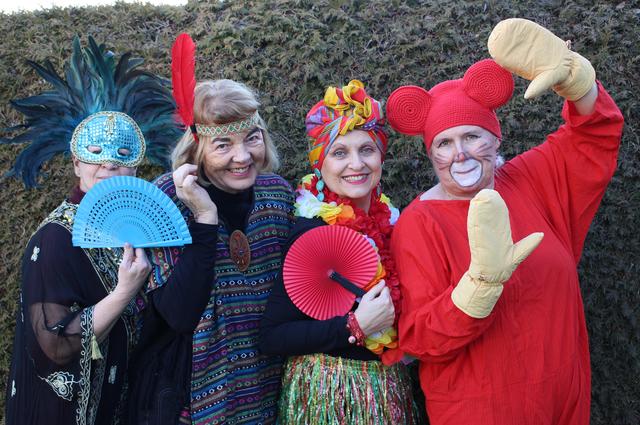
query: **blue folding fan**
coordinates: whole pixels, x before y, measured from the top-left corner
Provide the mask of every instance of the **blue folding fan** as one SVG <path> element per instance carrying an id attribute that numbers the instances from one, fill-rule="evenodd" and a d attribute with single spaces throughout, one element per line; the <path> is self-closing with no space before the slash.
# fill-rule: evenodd
<path id="1" fill-rule="evenodd" d="M 172 200 L 158 188 L 145 180 L 128 176 L 115 176 L 99 182 L 88 191 L 79 205 L 73 226 L 72 244 L 84 248 L 93 248 L 122 247 L 126 241 L 137 248 L 173 246 L 181 246 L 192 242 L 185 220 Z"/>

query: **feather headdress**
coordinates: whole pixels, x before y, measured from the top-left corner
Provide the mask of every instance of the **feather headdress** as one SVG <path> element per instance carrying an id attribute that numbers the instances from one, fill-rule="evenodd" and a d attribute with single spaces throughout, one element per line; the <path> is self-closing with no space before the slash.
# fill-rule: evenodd
<path id="1" fill-rule="evenodd" d="M 146 141 L 146 155 L 153 163 L 169 168 L 169 154 L 181 134 L 173 116 L 175 106 L 167 81 L 139 68 L 144 60 L 131 57 L 131 53 L 124 53 L 116 63 L 114 54 L 106 49 L 104 44 L 98 45 L 93 38 L 88 37 L 88 47 L 82 47 L 77 36 L 73 40 L 72 55 L 64 67 L 64 77 L 58 74 L 51 62 L 47 60 L 41 65 L 31 61 L 26 63 L 53 88 L 38 95 L 11 101 L 12 106 L 26 116 L 26 122 L 6 130 L 25 130 L 14 138 L 0 138 L 2 144 L 30 143 L 18 156 L 9 174 L 21 178 L 27 187 L 35 187 L 42 164 L 60 153 L 69 154 L 71 136 L 77 125 L 90 115 L 100 111 L 114 111 L 126 113 L 139 125 Z"/>

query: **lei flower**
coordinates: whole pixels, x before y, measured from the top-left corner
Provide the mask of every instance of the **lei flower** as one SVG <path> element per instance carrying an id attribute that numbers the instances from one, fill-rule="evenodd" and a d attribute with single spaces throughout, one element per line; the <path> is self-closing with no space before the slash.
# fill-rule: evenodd
<path id="1" fill-rule="evenodd" d="M 319 217 L 326 223 L 330 225 L 336 224 L 348 227 L 359 232 L 374 246 L 379 257 L 378 270 L 375 277 L 364 289 L 368 290 L 384 278 L 394 304 L 396 324 L 401 308 L 399 282 L 395 265 L 390 252 L 390 244 L 393 227 L 399 216 L 399 210 L 393 206 L 386 195 L 372 196 L 368 214 L 363 210 L 354 205 L 350 199 L 340 197 L 324 187 L 319 192 L 317 188 L 318 178 L 315 174 L 309 174 L 301 179 L 301 183 L 296 192 L 295 215 L 307 218 Z M 381 354 L 384 347 L 397 348 L 397 334 L 394 328 L 390 328 L 384 331 L 371 335 L 366 340 L 366 347 L 377 354 Z"/>

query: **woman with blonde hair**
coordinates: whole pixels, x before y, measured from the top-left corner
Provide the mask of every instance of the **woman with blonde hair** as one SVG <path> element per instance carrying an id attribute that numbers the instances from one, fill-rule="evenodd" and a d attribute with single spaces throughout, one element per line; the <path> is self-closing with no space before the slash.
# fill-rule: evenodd
<path id="1" fill-rule="evenodd" d="M 172 155 L 173 172 L 159 177 L 154 183 L 175 202 L 188 223 L 193 243 L 183 248 L 173 247 L 154 250 L 151 255 L 152 272 L 148 287 L 151 307 L 146 335 L 149 347 L 140 357 L 141 367 L 149 372 L 138 377 L 132 409 L 134 423 L 237 424 L 274 423 L 280 382 L 281 362 L 279 358 L 266 356 L 258 352 L 258 326 L 274 281 L 280 270 L 282 246 L 287 239 L 292 220 L 293 199 L 290 187 L 284 179 L 270 172 L 278 165 L 277 152 L 258 111 L 259 103 L 254 93 L 245 85 L 231 80 L 198 82 L 193 93 L 193 118 Z M 174 92 L 179 108 L 186 106 L 177 98 L 174 79 Z"/>
<path id="2" fill-rule="evenodd" d="M 237 121 L 236 117 L 245 117 L 255 112 L 255 123 L 262 129 L 266 129 L 266 125 L 257 111 L 259 103 L 252 91 L 245 85 L 229 79 L 203 81 L 196 85 L 194 110 L 195 118 L 198 122 L 232 122 Z M 185 132 L 171 155 L 173 170 L 186 163 L 199 163 L 204 151 L 201 144 L 194 142 L 194 134 L 190 132 Z M 273 171 L 279 167 L 279 159 L 277 150 L 267 131 L 263 131 L 263 136 L 265 148 L 265 161 L 262 167 L 262 171 Z M 198 134 L 199 138 L 204 136 Z"/>

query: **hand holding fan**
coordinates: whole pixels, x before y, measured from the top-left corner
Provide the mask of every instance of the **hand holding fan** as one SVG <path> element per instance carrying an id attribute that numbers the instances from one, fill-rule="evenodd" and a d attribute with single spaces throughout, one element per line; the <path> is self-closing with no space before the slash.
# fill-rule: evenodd
<path id="1" fill-rule="evenodd" d="M 128 176 L 115 176 L 99 182 L 86 193 L 77 210 L 72 231 L 72 245 L 88 248 L 122 247 L 126 241 L 136 248 L 179 246 L 191 243 L 191 238 L 184 218 L 172 200 L 156 186 L 144 180 Z"/>
<path id="2" fill-rule="evenodd" d="M 305 233 L 296 240 L 289 250 L 284 262 L 283 275 L 285 288 L 293 303 L 305 314 L 318 320 L 322 320 L 346 314 L 352 306 L 357 296 L 364 294 L 363 288 L 375 277 L 378 265 L 378 256 L 372 245 L 359 233 L 346 227 L 337 225 L 329 225 L 315 228 Z"/>

